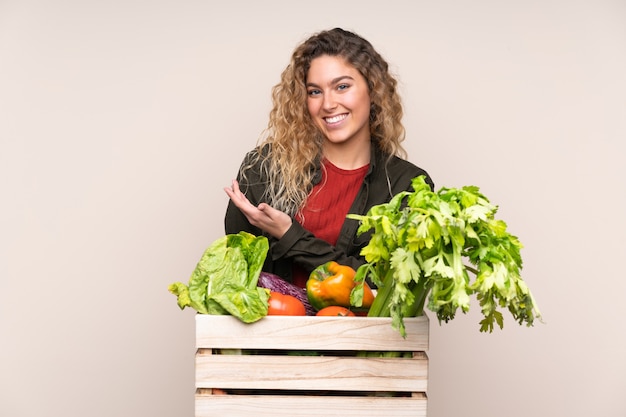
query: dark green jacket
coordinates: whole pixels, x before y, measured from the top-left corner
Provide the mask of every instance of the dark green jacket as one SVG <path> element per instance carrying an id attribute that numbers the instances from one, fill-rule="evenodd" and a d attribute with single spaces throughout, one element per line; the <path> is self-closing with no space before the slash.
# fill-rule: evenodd
<path id="1" fill-rule="evenodd" d="M 302 265 L 308 273 L 318 266 L 332 260 L 345 265 L 350 265 L 355 269 L 366 262 L 360 254 L 361 249 L 368 243 L 371 234 L 365 233 L 356 237 L 359 221 L 346 219 L 343 225 L 336 245 L 332 246 L 324 240 L 319 239 L 294 220 L 291 227 L 281 239 L 275 239 L 269 236 L 270 248 L 263 270 L 277 275 L 291 282 L 292 262 Z M 397 193 L 411 189 L 411 180 L 420 175 L 426 175 L 427 182 L 434 188 L 433 182 L 425 171 L 411 163 L 395 156 L 387 162 L 387 155 L 378 150 L 376 146 L 372 146 L 372 156 L 369 170 L 349 212 L 355 214 L 365 214 L 373 206 L 387 202 Z M 258 236 L 264 234 L 261 230 L 251 225 L 238 208 L 229 200 L 225 218 L 225 234 L 232 234 L 245 231 Z M 241 189 L 252 204 L 257 205 L 263 201 L 262 197 L 267 180 L 259 177 L 259 170 L 253 168 L 248 173 L 247 182 L 238 177 Z M 246 156 L 244 164 L 249 158 L 253 151 Z M 322 178 L 320 172 L 317 178 Z"/>

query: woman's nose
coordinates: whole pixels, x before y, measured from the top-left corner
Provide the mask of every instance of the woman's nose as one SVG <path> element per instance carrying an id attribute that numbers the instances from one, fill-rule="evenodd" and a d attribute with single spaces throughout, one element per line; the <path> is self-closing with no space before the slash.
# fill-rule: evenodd
<path id="1" fill-rule="evenodd" d="M 336 102 L 334 95 L 331 93 L 327 93 L 329 94 L 324 94 L 323 99 L 323 109 L 327 111 L 335 109 L 337 105 Z"/>

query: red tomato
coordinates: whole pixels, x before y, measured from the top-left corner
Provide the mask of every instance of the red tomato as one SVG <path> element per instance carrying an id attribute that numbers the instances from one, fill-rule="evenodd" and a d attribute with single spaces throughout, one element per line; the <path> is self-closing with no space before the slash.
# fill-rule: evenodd
<path id="1" fill-rule="evenodd" d="M 339 316 L 343 317 L 348 316 L 355 316 L 355 313 L 348 309 L 344 307 L 340 306 L 330 306 L 323 308 L 316 313 L 316 316 Z"/>
<path id="2" fill-rule="evenodd" d="M 270 294 L 268 309 L 268 315 L 281 315 L 302 316 L 306 315 L 306 310 L 304 304 L 294 296 L 284 294 L 272 291 Z"/>

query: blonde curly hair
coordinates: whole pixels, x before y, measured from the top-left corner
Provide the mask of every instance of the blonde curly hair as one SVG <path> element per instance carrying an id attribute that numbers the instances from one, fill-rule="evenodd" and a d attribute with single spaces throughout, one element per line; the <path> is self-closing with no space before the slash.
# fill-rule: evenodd
<path id="1" fill-rule="evenodd" d="M 342 57 L 359 71 L 367 81 L 371 100 L 370 119 L 370 130 L 372 143 L 388 155 L 407 156 L 401 144 L 405 137 L 405 130 L 402 123 L 403 111 L 401 100 L 397 90 L 397 80 L 390 74 L 388 64 L 367 40 L 354 33 L 338 28 L 318 32 L 303 42 L 294 50 L 290 62 L 281 75 L 281 81 L 272 88 L 273 107 L 270 113 L 268 125 L 248 165 L 242 166 L 241 175 L 246 179 L 246 170 L 258 164 L 262 178 L 266 178 L 268 182 L 264 198 L 271 206 L 294 216 L 304 204 L 313 186 L 313 179 L 320 164 L 324 137 L 314 124 L 308 111 L 306 81 L 311 62 L 316 58 L 323 55 Z"/>

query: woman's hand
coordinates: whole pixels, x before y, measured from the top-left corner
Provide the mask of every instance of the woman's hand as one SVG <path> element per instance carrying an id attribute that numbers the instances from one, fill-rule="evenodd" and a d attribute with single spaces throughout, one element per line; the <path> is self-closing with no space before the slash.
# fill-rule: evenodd
<path id="1" fill-rule="evenodd" d="M 292 224 L 292 220 L 289 215 L 273 208 L 264 202 L 255 207 L 240 190 L 237 180 L 233 180 L 231 187 L 223 188 L 232 201 L 241 211 L 252 225 L 261 229 L 269 234 L 273 237 L 279 239 L 285 234 Z"/>

